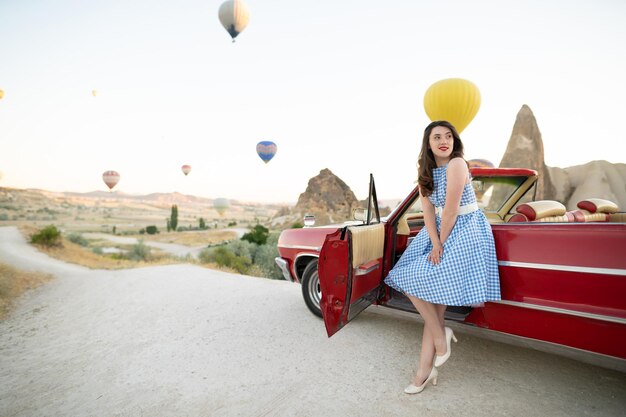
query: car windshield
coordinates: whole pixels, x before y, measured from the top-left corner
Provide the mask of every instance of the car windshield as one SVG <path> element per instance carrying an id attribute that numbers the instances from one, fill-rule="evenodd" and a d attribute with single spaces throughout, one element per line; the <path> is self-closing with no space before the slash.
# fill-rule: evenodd
<path id="1" fill-rule="evenodd" d="M 472 179 L 472 185 L 475 192 L 477 201 L 480 208 L 488 212 L 498 212 L 506 202 L 510 199 L 513 194 L 528 177 L 522 176 L 495 176 L 493 177 L 477 177 Z"/>
<path id="2" fill-rule="evenodd" d="M 520 186 L 528 178 L 525 176 L 483 176 L 472 178 L 472 186 L 475 192 L 478 205 L 484 212 L 498 212 L 517 190 Z M 417 197 L 404 213 L 413 214 L 422 213 L 421 201 Z M 526 196 L 518 203 L 526 200 Z"/>

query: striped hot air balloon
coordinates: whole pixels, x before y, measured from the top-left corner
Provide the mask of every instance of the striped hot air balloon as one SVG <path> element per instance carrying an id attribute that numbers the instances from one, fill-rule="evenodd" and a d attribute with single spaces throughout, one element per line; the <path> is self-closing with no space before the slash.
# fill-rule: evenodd
<path id="1" fill-rule="evenodd" d="M 120 176 L 118 172 L 111 170 L 107 171 L 105 171 L 102 175 L 103 180 L 110 190 L 112 190 L 119 181 L 120 180 Z"/>
<path id="2" fill-rule="evenodd" d="M 256 149 L 257 153 L 262 160 L 267 164 L 275 155 L 277 151 L 277 146 L 274 142 L 270 141 L 261 141 L 256 145 Z"/>
<path id="3" fill-rule="evenodd" d="M 241 0 L 227 0 L 219 7 L 218 16 L 221 23 L 231 36 L 234 43 L 236 37 L 245 29 L 249 21 L 249 10 L 246 4 Z"/>
<path id="4" fill-rule="evenodd" d="M 469 166 L 469 168 L 494 168 L 494 164 L 490 161 L 486 159 L 471 159 L 467 161 Z"/>

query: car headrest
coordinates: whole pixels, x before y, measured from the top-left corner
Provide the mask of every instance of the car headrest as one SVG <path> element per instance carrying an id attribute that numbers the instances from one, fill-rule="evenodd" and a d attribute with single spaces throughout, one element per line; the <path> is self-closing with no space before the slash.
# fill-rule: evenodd
<path id="1" fill-rule="evenodd" d="M 516 211 L 526 216 L 531 221 L 537 220 L 551 216 L 561 216 L 565 214 L 566 210 L 565 206 L 561 202 L 550 200 L 539 200 L 541 201 L 527 202 L 516 207 Z"/>
<path id="2" fill-rule="evenodd" d="M 619 209 L 617 205 L 611 201 L 603 199 L 595 198 L 589 198 L 581 201 L 577 203 L 577 207 L 581 209 L 589 211 L 591 213 L 615 213 L 619 211 Z"/>

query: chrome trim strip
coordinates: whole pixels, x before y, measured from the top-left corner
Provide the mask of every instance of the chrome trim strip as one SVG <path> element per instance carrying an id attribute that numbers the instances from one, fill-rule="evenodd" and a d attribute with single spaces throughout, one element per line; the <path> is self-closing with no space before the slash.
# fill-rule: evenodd
<path id="1" fill-rule="evenodd" d="M 553 313 L 569 315 L 603 321 L 617 323 L 626 325 L 626 318 L 615 317 L 571 310 L 561 308 L 545 306 L 529 303 L 520 302 L 505 300 L 501 300 L 493 303 L 509 305 L 516 307 L 545 311 Z"/>
<path id="2" fill-rule="evenodd" d="M 278 245 L 278 247 L 283 248 L 292 249 L 296 249 L 311 250 L 319 252 L 321 251 L 321 247 L 308 246 L 294 245 Z"/>
<path id="3" fill-rule="evenodd" d="M 499 266 L 506 266 L 524 268 L 540 269 L 564 271 L 586 273 L 614 275 L 626 276 L 626 270 L 624 269 L 601 268 L 564 265 L 543 264 L 537 263 L 516 262 L 512 261 L 498 261 Z"/>
<path id="4" fill-rule="evenodd" d="M 361 275 L 365 275 L 371 272 L 380 267 L 380 264 L 376 264 L 366 269 L 358 268 L 356 268 L 355 275 L 357 276 Z"/>

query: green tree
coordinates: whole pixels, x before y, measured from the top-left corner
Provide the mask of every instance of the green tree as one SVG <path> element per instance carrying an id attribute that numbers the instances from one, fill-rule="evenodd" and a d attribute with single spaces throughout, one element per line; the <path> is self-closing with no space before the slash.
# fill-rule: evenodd
<path id="1" fill-rule="evenodd" d="M 61 232 L 53 225 L 49 225 L 40 230 L 36 233 L 30 235 L 31 243 L 49 247 L 56 246 L 62 246 L 61 239 Z"/>
<path id="2" fill-rule="evenodd" d="M 170 224 L 171 230 L 175 231 L 177 230 L 178 222 L 178 209 L 177 205 L 172 205 L 171 210 Z"/>
<path id="3" fill-rule="evenodd" d="M 269 234 L 269 230 L 265 227 L 259 224 L 255 225 L 251 231 L 243 235 L 241 239 L 260 245 L 264 245 L 267 241 Z"/>
<path id="4" fill-rule="evenodd" d="M 200 230 L 205 230 L 207 228 L 206 225 L 205 221 L 201 216 L 199 219 L 199 226 Z"/>
<path id="5" fill-rule="evenodd" d="M 158 233 L 158 229 L 156 225 L 151 225 L 146 227 L 146 233 L 152 235 Z"/>

